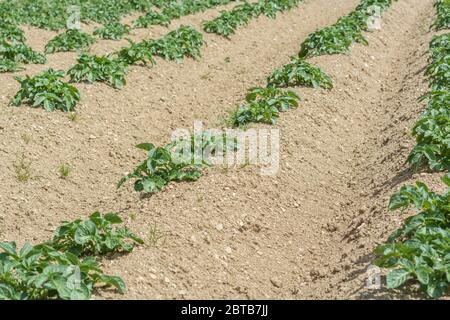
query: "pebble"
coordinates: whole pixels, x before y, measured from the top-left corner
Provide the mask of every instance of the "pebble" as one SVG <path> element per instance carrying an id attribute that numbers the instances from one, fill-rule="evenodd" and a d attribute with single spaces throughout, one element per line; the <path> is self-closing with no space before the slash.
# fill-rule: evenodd
<path id="1" fill-rule="evenodd" d="M 275 278 L 271 278 L 270 281 L 272 284 L 274 286 L 278 288 L 281 288 L 282 287 L 282 283 L 279 279 L 274 277 Z"/>
<path id="2" fill-rule="evenodd" d="M 224 226 L 223 228 L 223 224 L 220 223 L 215 226 L 218 231 L 219 231 L 223 230 Z"/>

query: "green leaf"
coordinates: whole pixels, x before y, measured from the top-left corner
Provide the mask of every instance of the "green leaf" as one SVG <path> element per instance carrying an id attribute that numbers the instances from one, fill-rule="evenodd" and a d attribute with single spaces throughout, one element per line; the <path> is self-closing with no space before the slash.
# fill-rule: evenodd
<path id="1" fill-rule="evenodd" d="M 398 269 L 391 271 L 387 276 L 387 287 L 390 288 L 396 288 L 400 286 L 406 282 L 409 278 L 410 276 L 410 272 L 404 269 Z"/>

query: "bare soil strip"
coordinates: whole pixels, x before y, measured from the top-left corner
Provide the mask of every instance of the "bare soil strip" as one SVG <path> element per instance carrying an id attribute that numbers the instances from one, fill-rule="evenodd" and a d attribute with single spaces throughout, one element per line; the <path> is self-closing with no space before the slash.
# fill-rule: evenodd
<path id="1" fill-rule="evenodd" d="M 241 30 L 230 40 L 206 34 L 207 46 L 200 61 L 187 61 L 180 65 L 162 62 L 152 69 L 134 68 L 127 78 L 129 84 L 120 92 L 100 84 L 79 86 L 83 94 L 78 121 L 73 122 L 60 112 L 49 113 L 25 107 L 13 109 L 6 104 L 18 87 L 9 75 L 0 75 L 0 133 L 0 178 L 3 182 L 0 193 L 0 240 L 37 242 L 47 238 L 60 221 L 78 218 L 96 210 L 120 212 L 132 230 L 147 238 L 154 223 L 163 236 L 156 246 L 138 247 L 132 254 L 103 260 L 105 272 L 122 276 L 130 289 L 126 296 L 118 296 L 111 292 L 102 292 L 100 298 L 322 298 L 367 297 L 364 288 L 364 271 L 371 259 L 369 252 L 400 224 L 402 217 L 386 214 L 386 200 L 400 184 L 418 178 L 407 171 L 403 163 L 412 144 L 409 132 L 423 105 L 415 100 L 427 89 L 421 70 L 426 64 L 426 50 L 431 34 L 428 30 L 433 12 L 431 0 L 400 0 L 385 14 L 383 30 L 368 35 L 369 46 L 356 45 L 349 56 L 327 56 L 313 59 L 336 80 L 333 91 L 298 89 L 304 99 L 300 108 L 283 114 L 277 126 L 281 131 L 281 170 L 277 176 L 260 176 L 258 168 L 212 169 L 197 183 L 171 184 L 165 191 L 148 198 L 140 199 L 130 186 L 117 191 L 114 186 L 122 174 L 130 170 L 144 155 L 133 148 L 135 144 L 146 141 L 162 144 L 168 142 L 172 130 L 181 127 L 191 128 L 194 120 L 203 120 L 206 126 L 222 125 L 221 119 L 241 101 L 247 88 L 263 84 L 266 74 L 289 60 L 289 56 L 297 53 L 302 40 L 317 28 L 329 25 L 358 5 L 358 0 L 312 0 L 272 20 L 262 17 Z M 13 164 L 22 153 L 30 160 L 34 179 L 22 185 L 16 181 Z M 68 180 L 61 180 L 56 169 L 63 161 L 74 167 Z M 70 65 L 72 56 L 60 55 L 57 67 Z M 436 176 L 422 175 L 421 180 L 435 181 Z M 27 72 L 37 71 L 39 66 L 31 66 Z"/>

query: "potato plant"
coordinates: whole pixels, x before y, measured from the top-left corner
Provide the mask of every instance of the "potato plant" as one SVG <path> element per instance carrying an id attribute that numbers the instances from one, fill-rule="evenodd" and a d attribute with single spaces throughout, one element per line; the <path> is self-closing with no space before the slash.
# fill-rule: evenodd
<path id="1" fill-rule="evenodd" d="M 133 233 L 126 227 L 113 228 L 114 225 L 123 223 L 122 219 L 115 213 L 108 213 L 104 215 L 98 212 L 94 212 L 86 221 L 78 220 L 70 222 L 64 222 L 55 232 L 50 245 L 56 249 L 61 251 L 70 252 L 78 256 L 99 255 L 115 252 L 132 252 L 135 243 L 139 244 L 143 244 L 143 240 Z"/>
<path id="2" fill-rule="evenodd" d="M 436 298 L 448 293 L 450 282 L 450 257 L 449 253 L 450 243 L 450 177 L 448 173 L 443 179 L 448 188 L 446 192 L 442 194 L 432 193 L 425 184 L 417 182 L 415 186 L 403 186 L 400 191 L 392 196 L 389 206 L 390 210 L 406 210 L 412 205 L 420 212 L 406 219 L 402 227 L 394 232 L 389 238 L 387 243 L 376 248 L 375 253 L 377 257 L 376 264 L 381 267 L 393 269 L 387 276 L 387 288 L 398 288 L 412 279 L 416 280 L 424 291 L 431 297 Z"/>
<path id="3" fill-rule="evenodd" d="M 246 125 L 252 122 L 257 122 L 269 124 L 275 124 L 279 117 L 279 113 L 288 110 L 288 109 L 298 107 L 298 102 L 300 99 L 298 95 L 292 91 L 275 88 L 253 88 L 248 91 L 244 104 L 237 108 L 237 110 L 232 113 L 229 121 L 232 126 L 241 126 Z"/>
<path id="4" fill-rule="evenodd" d="M 127 290 L 124 281 L 119 277 L 104 274 L 97 262 L 95 256 L 116 252 L 121 253 L 130 252 L 135 245 L 143 244 L 143 240 L 137 236 L 125 227 L 112 227 L 123 222 L 116 213 L 102 214 L 96 211 L 85 221 L 78 220 L 71 222 L 64 222 L 55 232 L 52 240 L 32 246 L 27 242 L 19 251 L 14 242 L 6 242 L 0 243 L 0 300 L 67 299 L 77 300 L 90 298 L 95 287 L 115 287 L 119 293 L 123 293 Z"/>
<path id="5" fill-rule="evenodd" d="M 159 56 L 167 60 L 173 60 L 180 62 L 186 57 L 198 58 L 201 56 L 200 49 L 205 43 L 203 39 L 203 35 L 190 26 L 182 26 L 171 32 L 170 32 L 160 39 L 149 41 L 148 48 L 153 55 Z"/>
<path id="6" fill-rule="evenodd" d="M 298 86 L 298 85 L 316 88 L 321 87 L 327 89 L 333 88 L 333 83 L 330 77 L 320 69 L 320 68 L 309 63 L 304 60 L 297 57 L 292 57 L 291 62 L 279 69 L 274 70 L 271 75 L 267 78 L 267 85 L 270 87 L 281 87 Z"/>
<path id="7" fill-rule="evenodd" d="M 115 88 L 122 88 L 126 83 L 125 77 L 127 66 L 124 62 L 119 59 L 112 56 L 93 56 L 83 53 L 78 59 L 76 65 L 69 69 L 67 73 L 69 75 L 71 82 L 84 82 L 91 83 L 99 81 L 100 82 L 104 82 Z"/>
<path id="8" fill-rule="evenodd" d="M 80 49 L 86 49 L 90 47 L 95 42 L 95 38 L 86 33 L 83 32 L 76 29 L 69 29 L 53 38 L 46 44 L 45 49 L 45 53 L 63 52 L 74 51 Z"/>
<path id="9" fill-rule="evenodd" d="M 127 39 L 130 45 L 129 47 L 125 47 L 119 50 L 116 54 L 117 58 L 124 63 L 128 65 L 142 64 L 146 65 L 148 62 L 152 65 L 155 64 L 155 61 L 149 45 L 149 41 L 134 42 L 131 40 Z"/>
<path id="10" fill-rule="evenodd" d="M 128 25 L 122 24 L 118 22 L 113 22 L 107 24 L 102 27 L 95 30 L 93 34 L 98 36 L 103 39 L 112 40 L 119 40 L 123 38 L 123 36 L 130 33 L 131 29 Z"/>
<path id="11" fill-rule="evenodd" d="M 73 111 L 77 103 L 80 99 L 79 91 L 73 86 L 61 80 L 64 76 L 64 71 L 56 71 L 51 68 L 33 77 L 27 76 L 25 78 L 19 77 L 14 77 L 20 84 L 20 88 L 12 100 L 12 104 L 16 106 L 26 103 L 34 107 L 43 107 L 46 111 L 61 110 L 66 112 Z"/>
<path id="12" fill-rule="evenodd" d="M 165 14 L 154 11 L 149 11 L 144 15 L 139 17 L 133 22 L 133 26 L 136 28 L 146 28 L 150 26 L 156 25 L 167 26 L 170 24 L 171 18 Z"/>
<path id="13" fill-rule="evenodd" d="M 16 42 L 20 42 L 24 43 L 26 39 L 25 38 L 24 32 L 17 26 L 11 23 L 6 22 L 2 21 L 1 23 L 0 21 L 0 41 Z"/>
<path id="14" fill-rule="evenodd" d="M 105 275 L 100 268 L 95 259 L 91 257 L 81 258 L 69 252 L 60 251 L 47 244 L 40 244 L 33 246 L 27 242 L 19 251 L 14 242 L 2 242 L 0 248 L 0 300 L 26 300 L 59 299 L 74 300 L 89 299 L 95 287 L 102 286 L 113 286 L 121 293 L 126 292 L 126 285 L 120 277 Z"/>
<path id="15" fill-rule="evenodd" d="M 0 41 L 0 72 L 6 72 L 15 71 L 20 69 L 20 63 L 29 64 L 43 64 L 47 62 L 46 57 L 41 54 L 36 52 L 29 47 L 25 44 L 17 42 Z"/>
<path id="16" fill-rule="evenodd" d="M 450 1 L 448 0 L 438 0 L 435 2 L 435 6 L 437 10 L 437 18 L 433 26 L 438 30 L 446 29 L 450 29 Z"/>
<path id="17" fill-rule="evenodd" d="M 214 135 L 209 132 L 204 132 L 184 139 L 180 139 L 172 142 L 162 147 L 157 147 L 150 143 L 143 143 L 135 146 L 147 152 L 147 158 L 143 161 L 129 174 L 123 177 L 118 183 L 117 187 L 119 188 L 126 182 L 130 180 L 134 180 L 134 190 L 138 192 L 153 193 L 160 191 L 171 181 L 181 182 L 182 181 L 197 181 L 202 175 L 201 169 L 211 165 L 208 155 L 213 155 L 219 152 L 224 153 L 237 149 L 237 141 L 233 139 L 228 139 L 223 136 L 218 136 Z"/>

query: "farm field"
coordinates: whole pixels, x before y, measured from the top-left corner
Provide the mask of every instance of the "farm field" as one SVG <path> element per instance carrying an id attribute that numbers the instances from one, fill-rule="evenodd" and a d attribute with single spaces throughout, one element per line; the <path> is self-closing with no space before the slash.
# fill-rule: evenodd
<path id="1" fill-rule="evenodd" d="M 0 180 L 0 299 L 69 299 L 447 299 L 450 279 L 449 153 L 449 49 L 450 3 L 446 0 L 336 0 L 196 1 L 179 1 L 187 6 L 154 1 L 123 1 L 112 17 L 94 13 L 102 1 L 87 1 L 81 8 L 81 30 L 65 30 L 67 17 L 18 22 L 7 3 L 29 5 L 30 1 L 0 1 Z M 169 146 L 173 132 L 181 128 L 191 130 L 200 120 L 205 131 L 210 128 L 252 130 L 279 129 L 279 169 L 273 174 L 261 174 L 262 165 L 251 163 L 194 167 L 190 165 L 176 166 Z M 48 269 L 48 265 L 81 266 L 83 289 L 73 290 L 67 271 Z M 382 7 L 381 28 L 368 31 L 366 9 L 370 4 Z M 366 287 L 367 270 L 370 265 L 379 265 L 383 286 L 375 289 Z M 40 252 L 28 268 L 12 262 L 34 257 L 32 252 Z M 327 36 L 342 41 L 334 47 L 327 45 Z M 30 46 L 19 55 L 9 46 Z M 60 1 L 63 14 L 72 1 Z M 76 40 L 54 37 L 72 33 Z M 84 271 L 89 263 L 100 269 Z M 18 276 L 13 269 L 29 268 Z M 76 222 L 58 229 L 65 222 Z"/>

